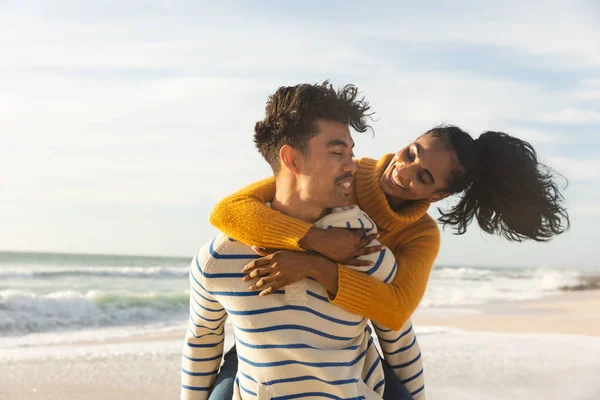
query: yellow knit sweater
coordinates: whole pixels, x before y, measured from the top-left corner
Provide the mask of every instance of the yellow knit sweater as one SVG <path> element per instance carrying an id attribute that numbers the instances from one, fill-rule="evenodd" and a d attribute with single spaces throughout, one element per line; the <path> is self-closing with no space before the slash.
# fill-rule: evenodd
<path id="1" fill-rule="evenodd" d="M 379 184 L 381 176 L 393 156 L 389 154 L 378 160 L 364 158 L 357 161 L 357 171 L 353 188 L 353 201 L 372 218 L 379 228 L 380 241 L 392 250 L 399 268 L 394 280 L 388 284 L 357 271 L 338 264 L 338 292 L 331 302 L 351 312 L 364 316 L 393 330 L 400 329 L 416 308 L 423 297 L 433 263 L 439 250 L 440 236 L 436 222 L 426 212 L 429 206 L 429 201 L 416 201 L 396 212 L 391 209 Z M 264 204 L 274 198 L 275 192 L 274 177 L 253 184 L 223 199 L 215 208 L 210 217 L 211 224 L 229 236 L 247 244 L 268 248 L 285 248 L 293 250 L 303 250 L 298 243 L 313 225 L 273 210 Z"/>

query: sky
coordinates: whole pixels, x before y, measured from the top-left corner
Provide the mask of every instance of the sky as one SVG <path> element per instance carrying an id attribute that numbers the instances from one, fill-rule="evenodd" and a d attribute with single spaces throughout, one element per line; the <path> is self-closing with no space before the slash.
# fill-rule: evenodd
<path id="1" fill-rule="evenodd" d="M 486 130 L 502 131 L 531 142 L 544 162 L 567 177 L 566 204 L 571 216 L 572 229 L 548 243 L 514 243 L 482 233 L 475 224 L 461 237 L 445 229 L 437 264 L 460 265 L 580 267 L 600 265 L 600 256 L 595 239 L 600 222 L 600 64 L 600 2 L 522 2 L 368 2 L 188 1 L 0 1 L 0 250 L 191 256 L 217 232 L 207 221 L 211 209 L 223 196 L 272 173 L 251 142 L 255 122 L 263 118 L 265 101 L 279 86 L 329 81 L 336 87 L 355 83 L 375 110 L 374 135 L 354 133 L 356 156 L 378 158 L 403 147 L 430 128 L 443 122 L 458 125 L 475 136 Z"/>

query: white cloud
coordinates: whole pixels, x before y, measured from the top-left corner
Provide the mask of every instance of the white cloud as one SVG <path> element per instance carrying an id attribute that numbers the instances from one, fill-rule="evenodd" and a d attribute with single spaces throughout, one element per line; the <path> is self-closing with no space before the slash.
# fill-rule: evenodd
<path id="1" fill-rule="evenodd" d="M 270 172 L 252 146 L 253 123 L 262 117 L 266 98 L 277 86 L 331 78 L 333 84 L 356 83 L 377 111 L 376 136 L 356 135 L 357 155 L 375 157 L 400 148 L 432 126 L 444 122 L 460 125 L 475 136 L 485 130 L 501 130 L 532 142 L 542 156 L 556 144 L 571 141 L 571 153 L 549 159 L 550 164 L 574 182 L 598 182 L 600 166 L 593 156 L 579 157 L 581 133 L 568 125 L 576 124 L 589 130 L 600 121 L 600 76 L 590 67 L 599 67 L 599 30 L 585 7 L 564 3 L 462 3 L 431 9 L 407 8 L 394 3 L 370 9 L 359 18 L 329 18 L 327 13 L 307 17 L 286 12 L 287 4 L 271 14 L 242 3 L 152 2 L 61 2 L 14 3 L 14 8 L 0 10 L 0 25 L 6 39 L 0 46 L 4 57 L 0 65 L 0 164 L 3 195 L 0 201 L 0 220 L 14 221 L 10 243 L 32 248 L 38 245 L 26 231 L 52 232 L 61 228 L 52 224 L 62 218 L 73 221 L 55 242 L 58 250 L 77 250 L 84 240 L 74 231 L 83 205 L 95 205 L 89 212 L 110 214 L 113 220 L 124 221 L 130 234 L 146 216 L 131 217 L 131 207 L 152 210 L 151 219 L 170 222 L 178 209 L 201 211 L 193 231 L 207 231 L 206 214 L 218 198 Z M 497 57 L 502 63 L 476 64 L 470 69 L 449 69 L 436 61 L 441 52 L 467 65 L 476 57 Z M 587 204 L 600 193 L 570 190 L 575 212 L 594 212 Z M 561 85 L 542 77 L 530 81 L 512 70 L 496 72 L 504 65 L 566 78 Z M 140 231 L 135 249 L 155 248 L 159 239 Z M 175 235 L 180 255 L 196 247 L 198 241 Z M 457 255 L 478 238 L 455 243 Z M 100 228 L 107 238 L 115 227 L 107 223 Z M 110 251 L 109 239 L 101 243 L 102 251 Z M 17 229 L 16 224 L 26 224 L 30 229 Z M 52 213 L 53 218 L 43 219 L 43 212 Z M 93 251 L 93 244 L 85 243 L 87 251 Z"/>
<path id="2" fill-rule="evenodd" d="M 600 183 L 600 158 L 582 158 L 558 156 L 554 156 L 549 158 L 552 165 L 570 180 L 575 181 L 590 181 Z"/>
<path id="3" fill-rule="evenodd" d="M 536 120 L 549 123 L 570 124 L 600 124 L 600 111 L 593 109 L 587 109 L 572 107 L 569 107 L 551 112 L 540 113 Z"/>

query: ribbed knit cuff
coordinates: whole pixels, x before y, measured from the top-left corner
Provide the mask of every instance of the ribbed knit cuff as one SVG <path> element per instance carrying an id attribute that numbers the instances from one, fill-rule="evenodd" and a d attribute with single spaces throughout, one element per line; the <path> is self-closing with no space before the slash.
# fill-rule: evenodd
<path id="1" fill-rule="evenodd" d="M 330 302 L 339 306 L 348 311 L 365 316 L 371 297 L 371 286 L 363 273 L 351 269 L 338 263 L 338 290 L 335 297 L 329 296 Z"/>
<path id="2" fill-rule="evenodd" d="M 287 217 L 284 222 L 279 221 L 279 219 L 272 219 L 264 232 L 264 240 L 273 244 L 272 248 L 282 248 L 299 251 L 303 251 L 304 249 L 300 247 L 299 242 L 313 226 L 312 224 L 292 218 Z"/>

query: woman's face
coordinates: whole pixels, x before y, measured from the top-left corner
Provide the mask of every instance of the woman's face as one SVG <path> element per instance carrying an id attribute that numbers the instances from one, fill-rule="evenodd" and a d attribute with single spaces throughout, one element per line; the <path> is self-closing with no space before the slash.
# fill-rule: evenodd
<path id="1" fill-rule="evenodd" d="M 443 199 L 451 193 L 445 192 L 447 179 L 452 171 L 459 166 L 455 153 L 448 147 L 444 141 L 429 134 L 425 134 L 409 145 L 397 152 L 384 172 L 380 181 L 381 188 L 387 195 L 399 201 L 411 200 L 428 199 L 433 202 Z"/>

